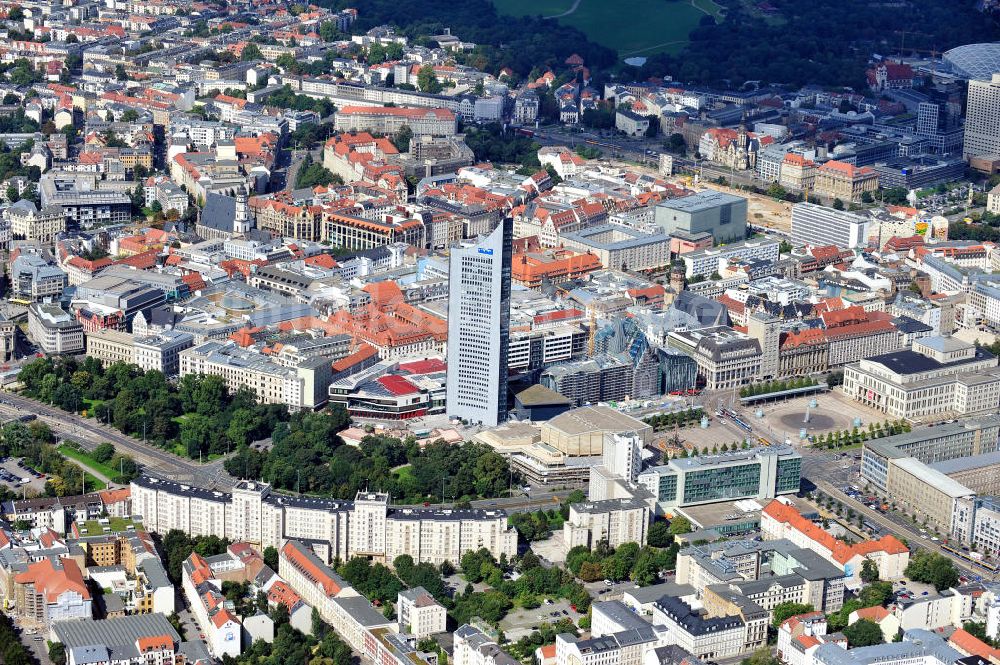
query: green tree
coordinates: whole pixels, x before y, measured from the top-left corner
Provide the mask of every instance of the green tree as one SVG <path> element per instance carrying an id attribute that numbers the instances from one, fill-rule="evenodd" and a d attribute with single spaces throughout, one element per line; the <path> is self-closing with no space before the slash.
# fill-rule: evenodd
<path id="1" fill-rule="evenodd" d="M 249 42 L 243 49 L 240 56 L 240 59 L 245 62 L 265 59 L 258 45 Z"/>
<path id="2" fill-rule="evenodd" d="M 838 198 L 833 199 L 832 207 L 836 210 L 843 210 L 845 206 L 843 201 Z"/>
<path id="3" fill-rule="evenodd" d="M 671 519 L 669 529 L 670 533 L 674 535 L 690 533 L 692 530 L 692 525 L 689 519 L 681 515 L 677 515 Z M 704 451 L 706 455 L 708 450 Z"/>
<path id="4" fill-rule="evenodd" d="M 405 153 L 409 151 L 410 147 L 410 143 L 413 136 L 412 130 L 407 124 L 403 124 L 396 132 L 392 139 L 392 143 L 400 153 Z"/>
<path id="5" fill-rule="evenodd" d="M 126 81 L 130 79 L 124 65 L 119 63 L 115 68 L 115 76 L 117 80 L 122 81 Z"/>
<path id="6" fill-rule="evenodd" d="M 279 562 L 279 554 L 276 548 L 272 546 L 267 546 L 263 552 L 263 557 L 265 564 L 275 572 L 278 570 Z"/>
<path id="7" fill-rule="evenodd" d="M 98 445 L 94 450 L 91 455 L 95 460 L 103 464 L 105 464 L 111 460 L 115 453 L 115 447 L 110 443 L 105 442 Z"/>
<path id="8" fill-rule="evenodd" d="M 673 535 L 670 530 L 670 524 L 664 520 L 656 520 L 649 528 L 647 538 L 647 542 L 650 546 L 657 547 L 668 547 L 674 540 Z"/>
<path id="9" fill-rule="evenodd" d="M 425 64 L 418 72 L 417 83 L 420 90 L 424 92 L 433 94 L 440 93 L 442 89 L 442 85 L 438 80 L 432 64 Z"/>
<path id="10" fill-rule="evenodd" d="M 862 569 L 860 573 L 860 578 L 863 583 L 868 584 L 879 580 L 879 574 L 877 565 L 870 559 L 865 559 L 862 565 Z"/>
<path id="11" fill-rule="evenodd" d="M 784 602 L 776 605 L 773 610 L 773 615 L 772 624 L 774 628 L 778 628 L 784 621 L 793 616 L 804 614 L 814 611 L 814 607 L 809 604 L 804 604 L 792 602 Z"/>
<path id="12" fill-rule="evenodd" d="M 50 642 L 48 648 L 48 656 L 50 661 L 55 665 L 65 665 L 67 660 L 66 655 L 65 648 L 63 644 L 59 642 Z"/>
<path id="13" fill-rule="evenodd" d="M 881 627 L 876 623 L 868 619 L 861 619 L 841 630 L 847 639 L 851 648 L 870 646 L 883 643 L 883 636 Z"/>

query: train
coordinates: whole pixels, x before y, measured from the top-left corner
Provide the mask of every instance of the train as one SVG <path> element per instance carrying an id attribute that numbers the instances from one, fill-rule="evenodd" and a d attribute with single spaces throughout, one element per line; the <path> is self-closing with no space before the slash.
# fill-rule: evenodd
<path id="1" fill-rule="evenodd" d="M 940 546 L 945 550 L 962 559 L 971 565 L 975 568 L 980 568 L 991 573 L 995 573 L 999 569 L 997 565 L 983 559 L 983 555 L 979 553 L 966 550 L 955 546 L 949 542 L 945 542 Z"/>

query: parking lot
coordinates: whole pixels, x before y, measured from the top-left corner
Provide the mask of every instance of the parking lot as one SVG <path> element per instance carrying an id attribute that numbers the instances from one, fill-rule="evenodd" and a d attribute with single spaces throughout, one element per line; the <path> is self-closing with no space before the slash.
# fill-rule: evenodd
<path id="1" fill-rule="evenodd" d="M 564 618 L 570 618 L 575 624 L 579 619 L 581 615 L 573 610 L 566 599 L 548 599 L 536 609 L 514 608 L 500 623 L 500 627 L 508 639 L 515 640 L 530 634 L 536 630 L 544 623 L 553 624 Z"/>
<path id="2" fill-rule="evenodd" d="M 13 490 L 20 490 L 24 488 L 26 492 L 40 493 L 44 491 L 44 486 L 47 479 L 44 475 L 31 468 L 19 458 L 0 458 L 0 482 L 6 487 Z M 30 481 L 24 484 L 23 479 Z"/>

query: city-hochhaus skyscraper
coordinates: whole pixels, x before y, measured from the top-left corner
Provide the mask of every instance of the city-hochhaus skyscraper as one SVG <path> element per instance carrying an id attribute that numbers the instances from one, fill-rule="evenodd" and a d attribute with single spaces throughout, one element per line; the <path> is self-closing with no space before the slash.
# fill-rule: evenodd
<path id="1" fill-rule="evenodd" d="M 495 230 L 475 243 L 453 247 L 450 252 L 447 369 L 447 415 L 492 427 L 506 419 L 507 407 L 508 360 L 513 219 L 507 217 Z"/>

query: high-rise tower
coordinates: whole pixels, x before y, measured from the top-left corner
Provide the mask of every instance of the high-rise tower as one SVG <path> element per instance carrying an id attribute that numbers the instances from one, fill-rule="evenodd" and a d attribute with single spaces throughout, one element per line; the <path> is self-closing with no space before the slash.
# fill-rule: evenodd
<path id="1" fill-rule="evenodd" d="M 495 230 L 475 243 L 453 247 L 450 254 L 447 371 L 447 415 L 493 427 L 506 419 L 507 401 L 508 360 L 513 220 L 507 217 Z"/>

